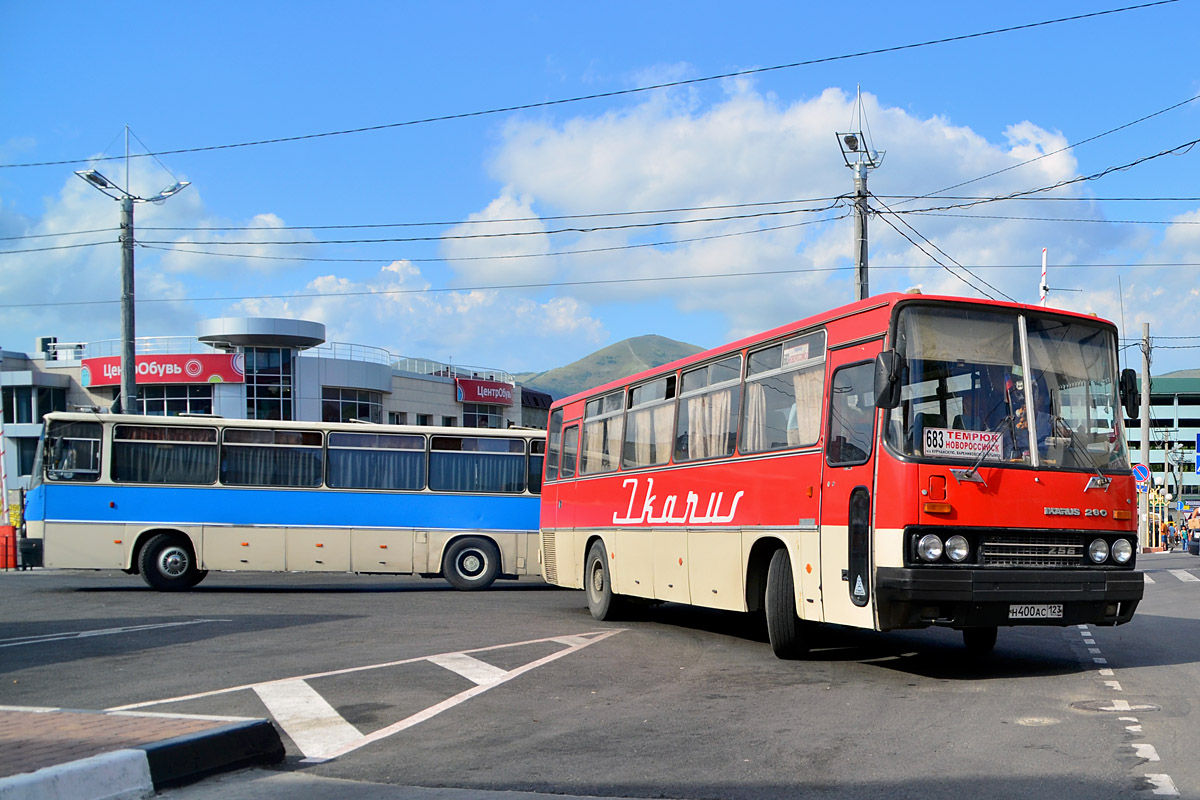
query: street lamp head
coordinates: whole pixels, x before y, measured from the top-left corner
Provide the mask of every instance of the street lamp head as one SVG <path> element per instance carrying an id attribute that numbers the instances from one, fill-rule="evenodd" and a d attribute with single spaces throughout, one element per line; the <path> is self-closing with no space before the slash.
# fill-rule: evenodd
<path id="1" fill-rule="evenodd" d="M 848 134 L 843 137 L 843 141 L 847 149 L 848 149 L 852 152 L 857 152 L 859 148 L 859 142 L 858 137 L 853 134 Z"/>
<path id="2" fill-rule="evenodd" d="M 190 181 L 178 181 L 173 184 L 163 189 L 156 195 L 147 199 L 151 202 L 160 203 L 190 185 Z"/>
<path id="3" fill-rule="evenodd" d="M 115 188 L 104 176 L 94 169 L 88 169 L 90 170 L 76 171 L 76 174 L 98 188 L 103 189 Z"/>

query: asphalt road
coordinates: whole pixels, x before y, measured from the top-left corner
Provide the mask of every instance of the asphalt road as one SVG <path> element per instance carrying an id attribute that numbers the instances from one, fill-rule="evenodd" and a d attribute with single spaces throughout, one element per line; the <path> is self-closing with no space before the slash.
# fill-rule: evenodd
<path id="1" fill-rule="evenodd" d="M 213 574 L 193 592 L 163 595 L 120 573 L 58 572 L 0 573 L 0 700 L 2 704 L 271 717 L 284 732 L 289 758 L 277 771 L 234 774 L 168 793 L 172 797 L 407 797 L 399 787 L 450 787 L 612 797 L 729 798 L 1152 798 L 1154 789 L 1200 799 L 1200 722 L 1192 701 L 1200 676 L 1200 558 L 1177 553 L 1142 555 L 1139 562 L 1152 582 L 1133 622 L 1119 628 L 1003 628 L 995 654 L 982 664 L 967 659 L 957 632 L 932 630 L 883 634 L 837 629 L 825 630 L 809 660 L 788 663 L 773 658 L 760 623 L 743 615 L 665 605 L 620 623 L 598 623 L 588 615 L 582 594 L 523 579 L 476 593 L 456 592 L 440 581 L 348 576 Z"/>

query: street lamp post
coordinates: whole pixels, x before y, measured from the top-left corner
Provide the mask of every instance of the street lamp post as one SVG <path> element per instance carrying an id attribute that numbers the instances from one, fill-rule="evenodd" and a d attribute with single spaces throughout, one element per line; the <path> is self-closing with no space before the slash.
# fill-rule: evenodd
<path id="1" fill-rule="evenodd" d="M 121 279 L 121 348 L 120 411 L 124 413 L 134 413 L 136 406 L 136 370 L 134 340 L 135 336 L 134 245 L 134 204 L 140 202 L 161 203 L 191 184 L 187 181 L 178 181 L 150 197 L 139 197 L 118 186 L 94 169 L 76 171 L 78 176 L 105 194 L 121 202 L 120 237 L 122 248 Z M 126 183 L 128 188 L 128 165 Z"/>

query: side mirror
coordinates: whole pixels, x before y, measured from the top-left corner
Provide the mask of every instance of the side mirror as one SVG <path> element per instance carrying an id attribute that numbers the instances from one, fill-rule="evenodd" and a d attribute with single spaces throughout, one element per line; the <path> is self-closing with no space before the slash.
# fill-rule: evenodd
<path id="1" fill-rule="evenodd" d="M 1137 420 L 1139 416 L 1141 403 L 1141 396 L 1137 388 L 1137 380 L 1135 370 L 1127 368 L 1121 372 L 1119 386 L 1120 399 L 1127 419 Z"/>
<path id="2" fill-rule="evenodd" d="M 900 362 L 893 351 L 889 350 L 878 353 L 875 363 L 874 387 L 875 397 L 875 407 L 883 409 L 891 409 L 897 407 L 900 402 L 899 366 Z"/>

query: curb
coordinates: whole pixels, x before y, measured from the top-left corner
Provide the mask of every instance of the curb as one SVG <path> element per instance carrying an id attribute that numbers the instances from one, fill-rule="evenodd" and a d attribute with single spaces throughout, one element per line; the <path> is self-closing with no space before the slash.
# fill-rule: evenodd
<path id="1" fill-rule="evenodd" d="M 46 767 L 33 772 L 0 778 L 0 796 L 7 800 L 142 800 L 153 796 L 156 791 L 196 781 L 219 772 L 281 762 L 285 756 L 284 746 L 275 727 L 267 719 L 248 719 L 205 731 Z"/>

